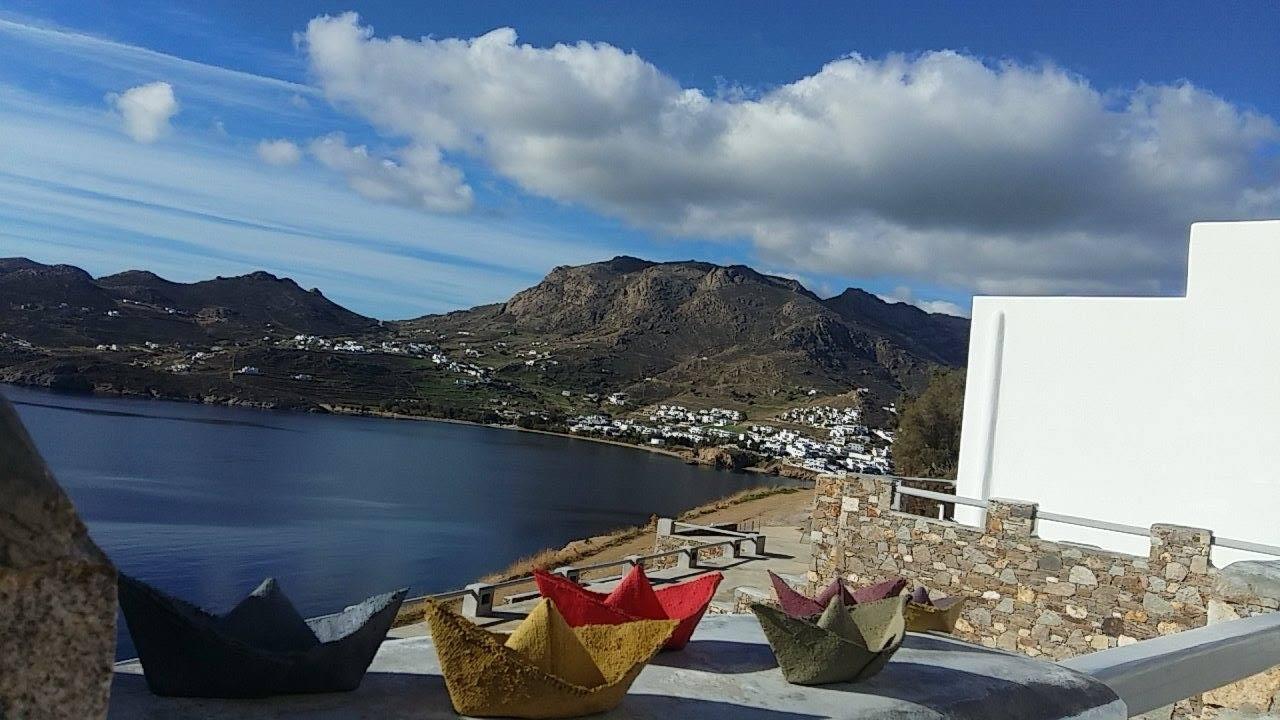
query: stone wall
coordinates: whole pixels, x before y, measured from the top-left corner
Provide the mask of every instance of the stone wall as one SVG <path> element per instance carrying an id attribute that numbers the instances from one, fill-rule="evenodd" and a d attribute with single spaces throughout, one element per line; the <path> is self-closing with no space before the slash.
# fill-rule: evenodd
<path id="1" fill-rule="evenodd" d="M 703 560 L 722 557 L 732 549 L 724 545 L 706 546 L 698 538 L 685 535 L 658 536 L 655 542 L 653 552 L 657 553 L 687 548 L 697 548 L 697 560 Z M 674 567 L 680 562 L 679 556 L 674 555 L 661 558 L 646 560 L 645 564 L 646 570 L 653 570 Z"/>
<path id="2" fill-rule="evenodd" d="M 723 544 L 710 545 L 706 544 L 732 538 L 703 530 L 674 530 L 669 524 L 664 525 L 665 518 L 659 520 L 653 552 L 657 553 L 689 548 L 697 548 L 695 561 L 723 557 L 733 549 Z M 680 562 L 679 556 L 672 555 L 667 557 L 645 560 L 645 567 L 650 570 L 674 567 Z M 708 526 L 738 532 L 740 527 L 735 523 L 722 523 Z"/>
<path id="3" fill-rule="evenodd" d="M 815 587 L 840 576 L 853 583 L 868 583 L 891 576 L 901 576 L 937 595 L 963 595 L 967 603 L 956 633 L 973 642 L 1054 660 L 1205 625 L 1211 601 L 1220 615 L 1227 610 L 1240 616 L 1272 611 L 1280 606 L 1280 589 L 1263 596 L 1251 585 L 1227 596 L 1214 590 L 1219 571 L 1210 564 L 1211 530 L 1168 525 L 1152 525 L 1150 552 L 1146 558 L 1040 539 L 1035 535 L 1036 504 L 1012 500 L 991 500 L 983 529 L 891 510 L 893 490 L 890 477 L 851 475 L 843 477 L 824 476 L 817 481 L 812 535 L 813 565 L 807 580 Z"/>

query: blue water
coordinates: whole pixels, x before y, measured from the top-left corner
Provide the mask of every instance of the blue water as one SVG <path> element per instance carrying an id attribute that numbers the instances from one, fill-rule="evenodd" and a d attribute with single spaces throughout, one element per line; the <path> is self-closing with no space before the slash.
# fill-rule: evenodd
<path id="1" fill-rule="evenodd" d="M 266 576 L 275 576 L 305 615 L 329 613 L 372 594 L 408 586 L 415 595 L 455 588 L 540 549 L 680 511 L 745 488 L 779 480 L 690 466 L 674 458 L 586 441 L 475 426 L 251 410 L 156 401 L 67 395 L 2 385 L 0 391 L 11 400 L 98 543 L 121 570 L 214 611 L 225 611 Z M 122 624 L 118 656 L 130 657 L 133 651 Z"/>

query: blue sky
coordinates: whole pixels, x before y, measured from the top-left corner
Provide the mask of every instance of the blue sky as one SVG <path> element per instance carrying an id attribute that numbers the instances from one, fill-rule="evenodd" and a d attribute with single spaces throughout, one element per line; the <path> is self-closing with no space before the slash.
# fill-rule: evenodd
<path id="1" fill-rule="evenodd" d="M 1197 219 L 1280 217 L 1280 10 L 1267 3 L 982 4 L 544 3 L 207 3 L 177 8 L 162 3 L 0 2 L 0 254 L 81 265 L 97 275 L 140 266 L 181 281 L 264 269 L 292 277 L 361 312 L 398 318 L 501 300 L 559 265 L 627 255 L 740 263 L 799 278 L 822 295 L 854 285 L 937 310 L 965 311 L 972 293 L 1175 294 L 1183 288 L 1187 224 Z"/>

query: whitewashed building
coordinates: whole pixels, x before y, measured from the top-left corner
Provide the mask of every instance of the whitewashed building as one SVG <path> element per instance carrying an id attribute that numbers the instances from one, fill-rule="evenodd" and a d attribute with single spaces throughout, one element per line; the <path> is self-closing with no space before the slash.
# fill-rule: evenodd
<path id="1" fill-rule="evenodd" d="M 1015 498 L 1039 502 L 1041 510 L 1139 526 L 1160 522 L 1209 528 L 1219 536 L 1276 545 L 1280 536 L 1280 221 L 1194 224 L 1191 231 L 1187 287 L 1184 297 L 975 297 L 974 302 L 957 492 L 962 496 Z M 1145 555 L 1147 539 L 1041 521 L 1039 534 Z M 1214 563 L 1220 565 L 1246 556 L 1238 551 L 1215 549 Z"/>

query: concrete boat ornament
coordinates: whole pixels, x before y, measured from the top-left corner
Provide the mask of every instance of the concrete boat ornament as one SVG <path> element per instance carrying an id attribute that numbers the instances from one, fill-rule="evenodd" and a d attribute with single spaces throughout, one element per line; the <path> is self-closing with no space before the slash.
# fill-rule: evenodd
<path id="1" fill-rule="evenodd" d="M 190 697 L 252 698 L 283 694 L 355 691 L 387 633 L 406 594 L 406 589 L 372 597 L 338 614 L 304 621 L 273 578 L 266 580 L 227 614 L 217 616 L 121 573 L 118 586 L 120 604 L 139 655 L 148 686 L 155 695 Z"/>
<path id="2" fill-rule="evenodd" d="M 723 576 L 720 572 L 707 573 L 685 582 L 654 589 L 642 566 L 638 564 L 633 566 L 613 591 L 607 594 L 589 590 L 565 577 L 538 570 L 533 574 L 540 594 L 552 600 L 570 628 L 588 625 L 625 623 L 637 620 L 675 620 L 680 622 L 663 649 L 676 650 L 684 647 L 707 609 Z"/>
<path id="3" fill-rule="evenodd" d="M 771 606 L 756 603 L 752 607 L 785 678 L 790 684 L 815 685 L 863 680 L 880 672 L 901 645 L 905 634 L 904 608 L 908 597 L 904 595 L 848 606 L 837 593 L 817 618 L 799 618 Z"/>
<path id="4" fill-rule="evenodd" d="M 648 620 L 570 628 L 551 601 L 544 598 L 510 635 L 489 632 L 432 601 L 427 603 L 426 616 L 452 705 L 459 715 L 482 717 L 564 718 L 603 712 L 616 706 L 649 660 L 661 649 L 679 623 L 674 620 Z"/>
<path id="5" fill-rule="evenodd" d="M 927 590 L 922 586 L 917 588 L 910 594 L 906 612 L 906 624 L 909 632 L 924 632 L 933 631 L 953 633 L 963 605 L 961 596 L 952 596 L 935 599 L 931 598 Z"/>
<path id="6" fill-rule="evenodd" d="M 795 590 L 784 580 L 770 570 L 768 574 L 782 610 L 788 615 L 795 618 L 812 618 L 822 614 L 829 604 L 832 598 L 839 596 L 844 605 L 851 606 L 858 604 L 872 602 L 898 596 L 906 587 L 905 579 L 893 578 L 851 591 L 841 579 L 837 578 L 815 597 L 811 598 Z"/>

